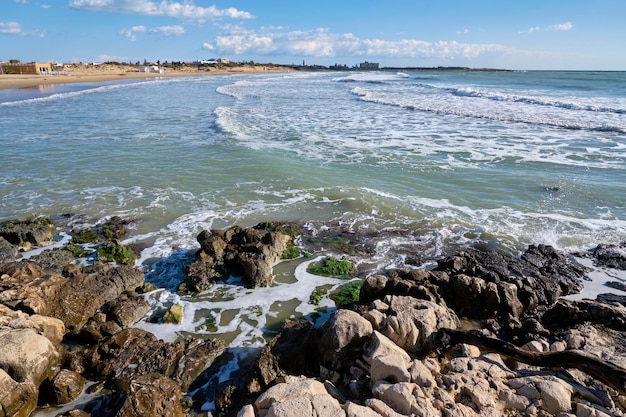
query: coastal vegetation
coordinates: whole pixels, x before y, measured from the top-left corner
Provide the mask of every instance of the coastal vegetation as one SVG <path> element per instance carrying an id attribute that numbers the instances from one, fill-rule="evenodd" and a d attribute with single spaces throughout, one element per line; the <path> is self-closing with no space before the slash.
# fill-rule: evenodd
<path id="1" fill-rule="evenodd" d="M 351 272 L 353 269 L 353 264 L 349 261 L 344 259 L 340 260 L 327 256 L 317 263 L 309 265 L 307 271 L 312 274 L 329 277 L 333 277 L 346 279 L 350 277 Z"/>

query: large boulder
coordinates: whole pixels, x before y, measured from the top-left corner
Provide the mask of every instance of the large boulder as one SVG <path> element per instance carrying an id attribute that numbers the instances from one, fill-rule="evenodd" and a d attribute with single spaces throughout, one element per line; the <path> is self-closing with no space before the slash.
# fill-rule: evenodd
<path id="1" fill-rule="evenodd" d="M 329 318 L 319 329 L 318 343 L 319 353 L 323 361 L 341 363 L 345 356 L 350 356 L 352 351 L 360 352 L 361 347 L 365 341 L 369 338 L 373 331 L 371 323 L 357 313 L 350 310 L 341 309 L 333 312 Z"/>
<path id="2" fill-rule="evenodd" d="M 127 266 L 100 265 L 81 269 L 77 267 L 71 268 L 71 272 L 64 275 L 46 273 L 39 265 L 32 262 L 25 261 L 0 265 L 0 273 L 3 277 L 0 287 L 0 303 L 4 304 L 13 309 L 18 309 L 31 314 L 38 314 L 50 316 L 60 319 L 65 325 L 68 330 L 78 330 L 98 311 L 108 302 L 114 300 L 123 292 L 133 290 L 143 283 L 143 274 L 140 270 Z"/>
<path id="3" fill-rule="evenodd" d="M 6 222 L 0 226 L 0 237 L 4 238 L 13 245 L 22 246 L 30 244 L 41 245 L 51 241 L 52 237 L 53 224 L 48 219 L 42 218 L 23 221 L 16 221 Z"/>
<path id="4" fill-rule="evenodd" d="M 163 416 L 180 417 L 184 416 L 181 404 L 182 392 L 179 384 L 167 377 L 159 374 L 149 374 L 140 376 L 131 380 L 123 402 L 120 408 L 115 415 L 117 417 L 144 417 Z"/>
<path id="5" fill-rule="evenodd" d="M 2 237 L 0 237 L 0 265 L 5 263 L 14 261 L 17 255 L 17 247 L 10 243 Z"/>
<path id="6" fill-rule="evenodd" d="M 196 237 L 201 247 L 198 251 L 194 262 L 185 267 L 186 276 L 185 285 L 188 290 L 195 292 L 207 289 L 218 279 L 226 275 L 242 275 L 248 287 L 268 286 L 272 285 L 272 267 L 280 258 L 291 240 L 289 235 L 276 231 L 270 225 L 260 224 L 253 228 L 243 228 L 236 226 L 226 230 L 203 231 Z"/>
<path id="7" fill-rule="evenodd" d="M 594 258 L 596 265 L 601 266 L 623 270 L 626 270 L 626 242 L 617 245 L 607 244 L 600 244 L 590 252 Z"/>
<path id="8" fill-rule="evenodd" d="M 212 364 L 214 359 L 222 353 L 225 347 L 222 341 L 215 339 L 211 339 L 204 341 L 196 340 L 173 343 L 168 343 L 158 339 L 151 333 L 140 329 L 132 328 L 123 330 L 112 336 L 104 339 L 90 350 L 88 354 L 87 363 L 88 368 L 97 378 L 104 379 L 113 384 L 117 389 L 127 390 L 132 380 L 140 376 L 158 373 L 171 378 L 178 382 L 184 391 L 206 369 Z"/>

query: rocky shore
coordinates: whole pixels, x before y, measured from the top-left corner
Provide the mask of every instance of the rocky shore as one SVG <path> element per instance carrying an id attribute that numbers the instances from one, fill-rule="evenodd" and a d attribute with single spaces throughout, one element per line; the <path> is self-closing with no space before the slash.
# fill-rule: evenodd
<path id="1" fill-rule="evenodd" d="M 434 268 L 374 271 L 360 267 L 340 271 L 360 280 L 355 299 L 342 301 L 321 326 L 305 318 L 287 321 L 280 332 L 229 380 L 208 388 L 206 384 L 225 349 L 224 341 L 212 338 L 165 342 L 133 325 L 144 318 L 161 323 L 178 321 L 176 308 L 152 313 L 144 295 L 156 289 L 144 281 L 144 273 L 133 266 L 137 249 L 120 243 L 129 221 L 114 217 L 102 224 L 68 232 L 72 241 L 23 260 L 20 252 L 51 245 L 55 225 L 45 218 L 1 223 L 0 229 L 0 416 L 29 416 L 38 408 L 71 404 L 59 416 L 198 416 L 207 398 L 214 398 L 215 416 L 275 417 L 282 416 L 578 416 L 626 416 L 626 300 L 623 281 L 611 282 L 612 294 L 601 295 L 595 300 L 570 301 L 565 296 L 579 292 L 587 278 L 587 270 L 571 256 L 542 245 L 531 246 L 518 258 L 492 251 L 467 248 L 438 259 Z M 204 231 L 197 237 L 200 247 L 193 262 L 185 267 L 186 278 L 178 291 L 196 293 L 231 274 L 242 276 L 247 287 L 272 286 L 272 267 L 282 258 L 324 252 L 339 260 L 332 267 L 351 265 L 343 260 L 367 260 L 373 236 L 357 236 L 344 230 L 328 228 L 325 236 L 310 236 L 303 225 L 268 223 L 251 228 Z M 601 245 L 582 255 L 607 268 L 626 269 L 626 245 Z"/>

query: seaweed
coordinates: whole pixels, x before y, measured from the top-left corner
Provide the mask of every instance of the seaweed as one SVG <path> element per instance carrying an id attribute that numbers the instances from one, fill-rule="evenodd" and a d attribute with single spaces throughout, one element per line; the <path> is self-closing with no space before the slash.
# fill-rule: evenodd
<path id="1" fill-rule="evenodd" d="M 325 257 L 318 265 L 310 265 L 307 269 L 308 273 L 329 277 L 336 277 L 345 279 L 349 278 L 354 265 L 349 260 L 338 260 L 332 257 Z"/>

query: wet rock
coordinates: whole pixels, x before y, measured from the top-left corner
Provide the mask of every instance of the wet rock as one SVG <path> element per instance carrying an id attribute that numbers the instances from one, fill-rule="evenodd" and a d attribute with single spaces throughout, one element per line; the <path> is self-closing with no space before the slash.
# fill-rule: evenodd
<path id="1" fill-rule="evenodd" d="M 178 304 L 173 304 L 165 313 L 163 317 L 161 322 L 167 324 L 167 323 L 178 324 L 182 323 L 183 319 L 183 309 L 182 305 Z"/>
<path id="2" fill-rule="evenodd" d="M 590 252 L 594 258 L 595 265 L 624 270 L 626 270 L 626 242 L 616 245 L 600 244 Z"/>
<path id="3" fill-rule="evenodd" d="M 44 402 L 57 405 L 69 403 L 77 398 L 81 394 L 86 383 L 86 379 L 78 373 L 63 368 L 48 384 L 44 384 L 42 391 Z"/>
<path id="4" fill-rule="evenodd" d="M 14 261 L 17 255 L 17 247 L 10 243 L 2 237 L 0 237 L 0 264 L 9 262 Z"/>
<path id="5" fill-rule="evenodd" d="M 115 415 L 117 417 L 145 417 L 162 416 L 183 417 L 183 410 L 181 404 L 182 391 L 177 383 L 168 377 L 158 374 L 149 374 L 140 376 L 131 380 L 124 400 L 120 408 Z"/>
<path id="6" fill-rule="evenodd" d="M 272 265 L 279 261 L 282 254 L 291 240 L 291 237 L 280 232 L 270 231 L 274 228 L 266 224 L 260 224 L 253 228 L 243 228 L 236 226 L 226 230 L 202 231 L 197 238 L 201 248 L 196 254 L 196 258 L 193 263 L 185 267 L 186 278 L 185 283 L 187 289 L 193 292 L 202 291 L 208 288 L 217 280 L 229 274 L 243 276 L 246 285 L 251 287 L 268 286 L 272 285 Z"/>
<path id="7" fill-rule="evenodd" d="M 167 343 L 157 339 L 153 334 L 139 329 L 131 328 L 122 331 L 110 337 L 103 340 L 91 349 L 88 359 L 88 363 L 92 372 L 99 378 L 104 379 L 115 385 L 118 389 L 127 390 L 131 380 L 141 376 L 158 373 L 172 378 L 178 382 L 184 390 L 206 369 L 212 364 L 213 360 L 224 351 L 224 342 L 214 339 L 204 341 L 198 340 L 173 343 Z"/>
<path id="8" fill-rule="evenodd" d="M 16 221 L 6 222 L 0 226 L 0 236 L 10 243 L 17 246 L 24 246 L 25 244 L 42 245 L 52 240 L 52 236 L 53 224 L 47 219 L 41 218 L 24 221 Z"/>
<path id="9" fill-rule="evenodd" d="M 144 297 L 138 296 L 122 299 L 119 298 L 108 304 L 108 317 L 123 328 L 128 328 L 139 321 L 150 312 L 150 307 Z"/>
<path id="10" fill-rule="evenodd" d="M 35 263 L 48 273 L 53 274 L 61 274 L 65 266 L 74 262 L 75 260 L 74 256 L 69 251 L 61 249 L 46 250 L 39 254 L 29 258 L 30 261 Z"/>

